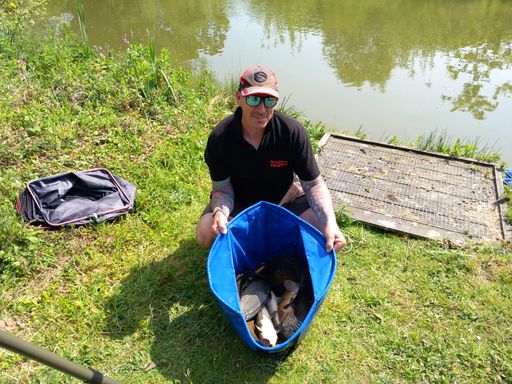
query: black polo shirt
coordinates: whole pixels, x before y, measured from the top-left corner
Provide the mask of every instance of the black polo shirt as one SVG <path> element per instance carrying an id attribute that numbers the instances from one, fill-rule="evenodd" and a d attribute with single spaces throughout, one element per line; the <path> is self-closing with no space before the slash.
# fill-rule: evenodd
<path id="1" fill-rule="evenodd" d="M 205 160 L 209 168 L 210 174 L 213 181 L 221 181 L 230 177 L 234 190 L 236 205 L 248 206 L 263 200 L 278 204 L 293 182 L 294 173 L 302 180 L 309 181 L 315 179 L 320 173 L 311 146 L 309 138 L 303 126 L 296 120 L 282 113 L 274 112 L 273 117 L 267 125 L 263 138 L 257 150 L 243 138 L 241 121 L 242 117 L 242 111 L 239 107 L 234 114 L 221 121 L 210 134 L 205 152 Z"/>

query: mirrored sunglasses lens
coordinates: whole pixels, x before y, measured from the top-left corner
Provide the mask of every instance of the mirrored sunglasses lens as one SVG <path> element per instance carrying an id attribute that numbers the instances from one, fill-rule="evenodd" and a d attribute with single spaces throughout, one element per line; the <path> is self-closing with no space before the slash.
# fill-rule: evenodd
<path id="1" fill-rule="evenodd" d="M 277 103 L 277 98 L 273 97 L 266 97 L 264 100 L 264 104 L 266 108 L 273 108 Z"/>
<path id="2" fill-rule="evenodd" d="M 249 106 L 254 107 L 258 106 L 259 105 L 261 101 L 261 97 L 256 95 L 251 95 L 246 97 L 246 101 Z"/>

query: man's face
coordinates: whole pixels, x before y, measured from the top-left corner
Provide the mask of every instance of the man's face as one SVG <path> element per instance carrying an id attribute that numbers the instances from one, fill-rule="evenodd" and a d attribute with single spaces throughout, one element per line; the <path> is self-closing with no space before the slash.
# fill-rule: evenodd
<path id="1" fill-rule="evenodd" d="M 272 117 L 274 111 L 274 107 L 270 108 L 265 107 L 262 100 L 256 107 L 252 107 L 247 104 L 246 97 L 242 96 L 239 91 L 236 94 L 237 100 L 237 104 L 241 107 L 242 111 L 242 124 L 244 129 L 251 130 L 263 130 L 266 126 Z M 266 95 L 258 95 L 264 97 Z"/>

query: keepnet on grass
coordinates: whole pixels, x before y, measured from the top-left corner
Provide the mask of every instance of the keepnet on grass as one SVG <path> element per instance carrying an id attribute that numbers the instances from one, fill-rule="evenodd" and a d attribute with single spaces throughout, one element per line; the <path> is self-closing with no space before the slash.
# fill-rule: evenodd
<path id="1" fill-rule="evenodd" d="M 244 343 L 253 350 L 271 354 L 285 355 L 292 351 L 305 334 L 326 296 L 336 271 L 336 256 L 334 252 L 325 252 L 325 237 L 317 229 L 284 208 L 267 202 L 260 202 L 243 211 L 228 224 L 228 231 L 226 235 L 219 234 L 210 251 L 207 263 L 207 270 L 210 287 L 212 291 L 229 321 Z M 236 281 L 236 276 L 241 273 L 254 270 L 284 254 L 293 255 L 307 266 L 313 292 L 313 302 L 303 322 L 296 332 L 285 341 L 273 347 L 266 347 L 257 342 L 251 335 L 240 307 Z"/>

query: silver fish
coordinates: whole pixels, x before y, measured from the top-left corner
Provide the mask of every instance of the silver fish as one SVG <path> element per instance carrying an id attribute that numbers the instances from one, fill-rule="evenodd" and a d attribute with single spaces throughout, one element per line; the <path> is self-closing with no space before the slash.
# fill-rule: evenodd
<path id="1" fill-rule="evenodd" d="M 254 272 L 268 282 L 278 295 L 282 295 L 283 283 L 286 280 L 298 281 L 300 286 L 303 279 L 303 267 L 300 259 L 289 255 L 285 255 L 269 261 Z"/>
<path id="2" fill-rule="evenodd" d="M 295 309 L 292 304 L 297 296 L 299 290 L 299 286 L 296 282 L 289 280 L 285 280 L 283 284 L 286 290 L 283 294 L 281 300 L 278 305 L 278 314 L 280 321 L 280 335 L 285 339 L 287 339 L 293 335 L 296 330 L 300 327 L 301 323 L 297 318 L 295 314 Z"/>
<path id="3" fill-rule="evenodd" d="M 272 320 L 272 322 L 277 332 L 281 331 L 280 330 L 280 322 L 278 308 L 278 301 L 276 296 L 272 290 L 271 289 L 269 299 L 267 302 L 266 307 Z"/>
<path id="4" fill-rule="evenodd" d="M 264 280 L 258 279 L 254 279 L 241 286 L 240 297 L 240 307 L 243 315 L 246 320 L 252 319 L 266 304 L 269 298 L 270 286 Z"/>
<path id="5" fill-rule="evenodd" d="M 280 335 L 285 339 L 290 338 L 298 329 L 302 323 L 296 317 L 293 305 L 290 305 L 279 314 L 282 316 L 281 325 Z"/>
<path id="6" fill-rule="evenodd" d="M 283 284 L 286 290 L 283 294 L 279 303 L 279 309 L 285 308 L 289 306 L 297 296 L 299 289 L 299 285 L 293 281 L 289 280 L 285 280 Z"/>
<path id="7" fill-rule="evenodd" d="M 261 311 L 256 315 L 255 322 L 255 327 L 258 332 L 259 336 L 259 340 L 262 345 L 266 345 L 268 341 L 268 346 L 272 347 L 276 345 L 278 337 L 267 309 L 264 306 Z"/>
<path id="8" fill-rule="evenodd" d="M 283 283 L 283 284 L 287 291 L 289 291 L 295 294 L 295 295 L 297 294 L 299 290 L 299 284 L 291 280 L 285 280 Z"/>

